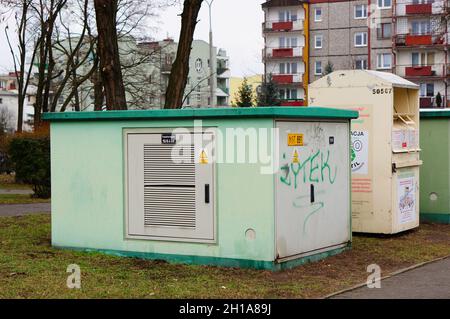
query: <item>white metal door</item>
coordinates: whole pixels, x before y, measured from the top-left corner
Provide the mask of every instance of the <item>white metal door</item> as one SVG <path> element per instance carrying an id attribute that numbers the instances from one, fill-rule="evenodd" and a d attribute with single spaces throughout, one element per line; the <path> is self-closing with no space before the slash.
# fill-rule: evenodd
<path id="1" fill-rule="evenodd" d="M 128 236 L 167 240 L 198 241 L 211 241 L 215 240 L 214 213 L 214 164 L 212 160 L 214 137 L 211 132 L 202 134 L 184 133 L 151 133 L 138 132 L 126 134 L 127 148 L 127 180 Z"/>
<path id="2" fill-rule="evenodd" d="M 350 182 L 349 123 L 321 122 L 297 122 L 279 121 L 277 125 L 279 132 L 278 148 L 280 161 L 280 168 L 276 177 L 276 240 L 278 259 L 307 253 L 345 243 L 350 240 Z"/>

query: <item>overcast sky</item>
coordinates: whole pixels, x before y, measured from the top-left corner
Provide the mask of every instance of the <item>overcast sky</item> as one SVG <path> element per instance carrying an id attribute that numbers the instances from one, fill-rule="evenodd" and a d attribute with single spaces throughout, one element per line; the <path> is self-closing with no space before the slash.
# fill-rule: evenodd
<path id="1" fill-rule="evenodd" d="M 261 53 L 264 42 L 262 36 L 261 26 L 263 19 L 263 13 L 261 9 L 261 4 L 264 0 L 214 0 L 212 8 L 212 20 L 214 39 L 214 46 L 226 49 L 230 59 L 231 72 L 233 76 L 249 76 L 263 73 L 263 66 L 261 60 Z M 178 41 L 181 19 L 178 15 L 182 10 L 182 6 L 174 6 L 160 13 L 157 24 L 158 30 L 155 39 L 162 39 L 168 36 Z M 4 24 L 1 24 L 0 35 L 0 73 L 4 73 L 13 69 L 12 59 L 7 44 L 4 33 Z M 209 41 L 209 28 L 208 5 L 204 3 L 201 10 L 194 38 Z"/>

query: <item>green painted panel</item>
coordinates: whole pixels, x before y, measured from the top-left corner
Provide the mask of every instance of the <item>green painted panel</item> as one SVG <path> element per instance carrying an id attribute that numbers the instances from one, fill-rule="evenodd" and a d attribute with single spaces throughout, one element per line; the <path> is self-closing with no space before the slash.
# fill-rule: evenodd
<path id="1" fill-rule="evenodd" d="M 450 119 L 442 118 L 422 118 L 420 124 L 420 142 L 422 150 L 421 154 L 421 158 L 423 165 L 420 170 L 420 211 L 429 213 L 440 214 L 438 213 L 447 214 L 450 210 L 450 153 L 449 149 L 450 123 Z M 437 194 L 437 198 L 430 195 L 433 193 Z"/>
<path id="2" fill-rule="evenodd" d="M 224 118 L 304 118 L 331 118 L 352 119 L 358 117 L 358 112 L 354 111 L 317 107 L 260 107 L 258 108 L 239 108 L 189 109 L 167 110 L 141 110 L 119 111 L 95 112 L 72 112 L 44 113 L 43 119 L 51 121 L 88 121 L 111 120 L 142 120 L 183 119 Z"/>
<path id="3" fill-rule="evenodd" d="M 259 173 L 263 164 L 217 164 L 217 210 L 218 240 L 217 244 L 207 244 L 138 240 L 125 239 L 123 143 L 122 133 L 124 128 L 178 127 L 192 127 L 194 123 L 192 119 L 188 120 L 145 121 L 54 122 L 51 126 L 52 170 L 52 243 L 56 246 L 175 255 L 198 256 L 265 261 L 273 261 L 275 256 L 274 213 L 274 190 L 273 175 Z M 273 119 L 249 119 L 245 120 L 229 119 L 209 119 L 202 122 L 204 127 L 215 126 L 225 135 L 225 128 L 273 128 Z M 246 240 L 245 231 L 249 228 L 256 230 L 256 240 Z M 221 149 L 220 141 L 217 149 Z"/>

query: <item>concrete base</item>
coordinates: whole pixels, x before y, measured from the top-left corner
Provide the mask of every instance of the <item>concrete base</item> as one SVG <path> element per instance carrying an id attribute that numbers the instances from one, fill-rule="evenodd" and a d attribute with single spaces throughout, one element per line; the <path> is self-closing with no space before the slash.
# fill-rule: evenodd
<path id="1" fill-rule="evenodd" d="M 81 251 L 89 253 L 98 253 L 122 257 L 146 259 L 149 260 L 163 260 L 170 263 L 181 264 L 207 265 L 223 267 L 246 268 L 261 270 L 279 271 L 291 269 L 307 263 L 314 262 L 336 255 L 352 248 L 350 242 L 347 246 L 291 260 L 279 263 L 275 261 L 264 261 L 226 258 L 199 256 L 173 255 L 167 254 L 147 253 L 111 250 L 65 247 L 53 247 L 56 248 L 70 250 Z"/>
<path id="2" fill-rule="evenodd" d="M 450 213 L 420 213 L 420 221 L 423 222 L 428 222 L 442 224 L 450 224 Z"/>

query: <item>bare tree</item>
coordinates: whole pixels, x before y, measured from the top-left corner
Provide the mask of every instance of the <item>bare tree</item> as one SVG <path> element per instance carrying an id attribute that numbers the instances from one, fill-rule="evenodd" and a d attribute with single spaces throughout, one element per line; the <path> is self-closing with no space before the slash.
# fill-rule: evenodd
<path id="1" fill-rule="evenodd" d="M 125 89 L 123 82 L 118 43 L 118 38 L 116 24 L 116 16 L 118 8 L 118 0 L 94 0 L 98 37 L 98 53 L 100 61 L 100 73 L 102 78 L 106 100 L 107 109 L 112 110 L 116 110 L 127 109 Z"/>
<path id="2" fill-rule="evenodd" d="M 183 11 L 181 15 L 182 19 L 180 35 L 178 44 L 177 55 L 174 63 L 173 64 L 166 93 L 165 106 L 166 109 L 182 108 L 183 98 L 183 93 L 186 87 L 189 70 L 189 60 L 193 38 L 198 16 L 201 6 L 203 0 L 184 0 Z"/>
<path id="3" fill-rule="evenodd" d="M 13 45 L 9 34 L 10 30 L 8 24 L 4 29 L 8 45 L 10 50 L 14 65 L 14 69 L 18 84 L 18 107 L 17 130 L 18 132 L 22 132 L 23 128 L 23 117 L 24 107 L 26 99 L 28 87 L 30 83 L 31 71 L 36 55 L 37 45 L 40 40 L 39 38 L 29 34 L 30 18 L 29 10 L 33 0 L 2 0 L 0 3 L 6 6 L 8 10 L 2 14 L 8 16 L 14 15 L 15 31 L 17 34 L 17 47 Z M 29 56 L 28 68 L 26 61 Z"/>

